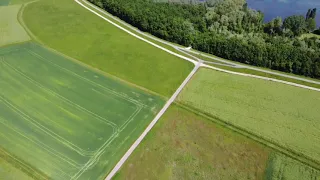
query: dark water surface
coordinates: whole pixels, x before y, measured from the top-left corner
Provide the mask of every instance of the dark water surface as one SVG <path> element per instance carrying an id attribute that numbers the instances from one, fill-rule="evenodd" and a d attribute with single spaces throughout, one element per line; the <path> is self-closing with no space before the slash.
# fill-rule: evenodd
<path id="1" fill-rule="evenodd" d="M 282 17 L 283 19 L 288 16 L 293 15 L 301 15 L 305 16 L 309 8 L 317 8 L 317 15 L 316 19 L 317 23 L 317 27 L 319 27 L 320 25 L 320 0 L 247 0 L 248 4 L 249 7 L 253 9 L 260 10 L 265 14 L 265 21 L 267 22 L 274 18 L 278 16 Z"/>

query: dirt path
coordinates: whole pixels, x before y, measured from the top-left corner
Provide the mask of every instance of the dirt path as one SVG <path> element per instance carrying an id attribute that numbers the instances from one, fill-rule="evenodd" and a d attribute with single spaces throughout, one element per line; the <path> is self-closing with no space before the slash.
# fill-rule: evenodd
<path id="1" fill-rule="evenodd" d="M 182 90 L 190 80 L 192 77 L 194 75 L 201 65 L 200 61 L 194 68 L 192 71 L 183 82 L 176 91 L 173 95 L 167 102 L 164 106 L 152 121 L 140 136 L 128 150 L 116 165 L 108 175 L 105 180 L 111 180 L 112 178 L 118 171 L 128 158 L 141 142 L 144 138 L 157 122 L 160 118 L 166 111 L 175 100 Z"/>
<path id="2" fill-rule="evenodd" d="M 174 45 L 173 44 L 161 39 L 155 37 L 144 32 L 143 32 L 127 23 L 117 18 L 101 9 L 90 3 L 84 0 L 77 0 L 75 1 L 81 4 L 89 10 L 90 9 L 90 11 L 95 13 L 96 14 L 100 14 L 93 11 L 89 8 L 87 8 L 88 6 L 94 9 L 107 16 L 113 20 L 118 22 L 118 23 L 123 25 L 139 34 L 140 34 L 153 40 L 164 44 L 172 47 L 180 51 L 181 53 L 181 49 L 186 50 L 183 52 L 188 51 L 194 53 L 198 53 L 197 51 L 180 46 Z M 254 67 L 248 65 L 235 63 L 225 60 L 218 58 L 213 57 L 205 54 L 201 54 L 201 56 L 215 60 L 225 64 L 229 64 L 229 66 L 233 66 L 239 68 L 244 68 L 253 70 L 266 73 L 284 77 L 293 79 L 307 82 L 316 84 L 320 84 L 320 81 L 317 81 L 300 77 L 289 75 L 268 70 L 266 70 Z M 210 61 L 201 60 L 205 63 L 213 64 L 215 64 Z M 181 58 L 186 60 L 185 58 L 190 59 L 186 57 L 183 58 L 179 56 Z M 190 56 L 192 56 L 192 54 L 186 53 Z M 82 4 L 83 1 L 85 5 Z M 170 51 L 173 52 L 169 54 L 171 54 L 174 52 Z M 176 53 L 172 54 L 175 55 Z M 114 24 L 116 23 L 111 23 Z"/>
<path id="3" fill-rule="evenodd" d="M 112 170 L 105 179 L 107 180 L 111 180 L 112 178 L 117 172 L 141 142 L 147 134 L 153 127 L 174 101 L 182 90 L 190 80 L 200 67 L 208 68 L 227 73 L 237 75 L 272 81 L 311 90 L 318 91 L 320 92 L 320 89 L 281 80 L 259 76 L 249 74 L 234 72 L 218 68 L 202 63 L 207 62 L 194 56 L 184 51 L 184 50 L 188 50 L 175 45 L 173 45 L 163 40 L 156 38 L 141 31 L 105 12 L 97 7 L 86 1 L 82 0 L 74 0 L 81 6 L 108 22 L 131 35 L 156 47 L 171 54 L 181 58 L 194 64 L 195 66 L 193 70 L 183 82 L 172 96 L 140 136 L 128 150 Z M 189 58 L 171 51 L 142 37 L 137 34 L 141 34 L 142 35 L 172 47 L 176 49 L 180 52 L 186 54 L 194 59 Z M 278 74 L 274 72 L 265 70 L 257 69 L 253 69 L 255 70 L 272 74 L 280 75 L 281 76 L 313 83 L 320 84 L 320 82 L 310 80 L 296 77 L 288 75 Z M 242 68 L 246 65 L 241 65 L 218 59 L 214 59 L 228 65 L 226 66 L 230 66 L 238 68 Z M 96 11 L 98 11 L 103 14 L 125 26 L 136 32 L 136 34 L 121 26 L 98 13 Z M 90 8 L 96 9 L 95 11 Z"/>

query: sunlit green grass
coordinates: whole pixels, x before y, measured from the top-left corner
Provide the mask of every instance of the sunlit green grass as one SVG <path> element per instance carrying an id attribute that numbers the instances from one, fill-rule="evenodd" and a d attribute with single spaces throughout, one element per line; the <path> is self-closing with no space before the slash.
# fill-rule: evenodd
<path id="1" fill-rule="evenodd" d="M 320 178 L 320 171 L 317 170 L 307 166 L 295 160 L 288 157 L 286 157 L 282 155 L 274 153 L 275 154 L 270 155 L 268 164 L 265 175 L 265 179 L 268 180 L 284 180 L 282 179 L 289 180 L 319 180 Z"/>
<path id="2" fill-rule="evenodd" d="M 130 157 L 119 172 L 114 178 L 116 180 L 127 179 L 125 180 L 146 179 L 154 180 L 163 179 L 227 179 L 250 180 L 263 179 L 266 166 L 270 150 L 243 136 L 237 134 L 214 123 L 210 120 L 195 114 L 173 104 L 163 116 Z"/>
<path id="3" fill-rule="evenodd" d="M 6 45 L 22 42 L 30 40 L 30 38 L 23 28 L 19 23 L 17 19 L 18 14 L 21 7 L 21 5 L 14 5 L 12 6 L 0 6 L 0 47 Z"/>
<path id="4" fill-rule="evenodd" d="M 146 88 L 165 96 L 171 96 L 193 67 L 193 64 L 189 63 L 152 46 L 126 33 L 105 21 L 82 7 L 73 1 L 57 0 L 46 0 L 33 3 L 27 6 L 23 14 L 23 19 L 26 25 L 37 38 L 46 45 L 60 52 L 85 63 L 91 66 L 102 70 L 130 82 Z"/>
<path id="5" fill-rule="evenodd" d="M 278 83 L 247 77 L 228 74 L 207 69 L 201 69 L 194 77 L 191 82 L 187 85 L 178 99 L 183 103 L 220 120 L 258 136 L 270 142 L 273 142 L 289 150 L 291 150 L 317 162 L 320 162 L 320 116 L 319 112 L 320 102 L 320 93 L 318 92 L 295 87 Z"/>

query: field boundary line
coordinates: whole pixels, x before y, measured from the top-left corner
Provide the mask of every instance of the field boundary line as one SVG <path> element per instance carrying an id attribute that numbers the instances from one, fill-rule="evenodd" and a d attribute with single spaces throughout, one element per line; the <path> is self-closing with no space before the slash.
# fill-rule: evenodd
<path id="1" fill-rule="evenodd" d="M 138 85 L 134 84 L 130 82 L 120 78 L 107 72 L 91 66 L 81 61 L 66 55 L 54 49 L 43 44 L 39 44 L 42 46 L 40 46 L 37 44 L 33 43 L 34 46 L 37 46 L 42 48 L 50 52 L 63 57 L 70 61 L 75 63 L 81 66 L 82 67 L 87 68 L 96 73 L 104 77 L 109 78 L 113 80 L 119 81 L 124 84 L 128 85 L 128 86 L 137 88 L 138 89 L 148 93 L 149 94 L 155 95 L 160 97 L 164 99 L 166 99 L 167 98 L 163 95 L 162 95 L 150 90 Z"/>
<path id="2" fill-rule="evenodd" d="M 289 148 L 287 148 L 277 142 L 275 142 L 258 134 L 245 129 L 245 128 L 240 127 L 233 123 L 225 121 L 222 119 L 200 109 L 186 103 L 179 101 L 174 103 L 182 108 L 195 114 L 203 117 L 217 124 L 234 132 L 244 136 L 258 142 L 259 143 L 276 151 L 289 157 L 301 163 L 311 167 L 315 169 L 320 170 L 320 161 L 316 160 L 315 160 L 311 157 L 308 156 L 303 153 L 296 152 L 296 151 Z"/>
<path id="3" fill-rule="evenodd" d="M 0 148 L 0 152 L 1 152 L 7 155 L 8 156 L 14 160 L 12 161 L 15 161 L 21 164 L 20 166 L 19 164 L 19 168 L 21 168 L 28 172 L 29 173 L 31 172 L 29 171 L 30 169 L 34 172 L 36 172 L 36 174 L 41 176 L 43 179 L 47 179 L 43 174 L 39 173 L 39 171 L 34 169 L 34 168 L 23 162 L 17 158 L 8 153 L 4 150 L 1 150 Z M 5 137 L 7 137 L 2 133 L 0 131 L 0 135 L 1 135 Z M 6 161 L 7 161 L 6 159 L 2 158 L 3 159 Z M 0 157 L 1 159 L 1 155 Z"/>
<path id="4" fill-rule="evenodd" d="M 244 64 L 239 64 L 235 62 L 229 62 L 226 60 L 224 60 L 217 58 L 211 56 L 206 54 L 207 53 L 200 53 L 194 50 L 187 50 L 186 48 L 186 51 L 191 52 L 191 53 L 206 57 L 207 58 L 222 62 L 231 64 L 237 66 L 242 66 L 243 68 L 257 71 L 274 75 L 281 76 L 283 77 L 306 82 L 320 85 L 320 81 L 308 79 L 302 77 L 298 77 L 291 75 L 279 72 L 275 72 L 271 70 L 267 70 L 257 67 L 251 66 Z M 210 63 L 212 61 L 203 61 L 206 63 Z M 299 76 L 300 75 L 294 74 L 295 75 Z"/>
<path id="5" fill-rule="evenodd" d="M 25 9 L 28 5 L 36 2 L 40 0 L 35 0 L 33 1 L 32 1 L 22 4 L 18 13 L 17 19 L 20 24 L 29 36 L 30 38 L 29 42 L 30 41 L 33 39 L 37 41 L 41 44 L 43 44 L 42 41 L 39 40 L 31 31 L 27 26 L 24 21 L 23 18 L 23 13 Z"/>
<path id="6" fill-rule="evenodd" d="M 282 80 L 271 78 L 255 75 L 243 73 L 236 72 L 223 69 L 211 66 L 204 64 L 202 64 L 202 67 L 211 69 L 222 72 L 230 74 L 238 75 L 242 76 L 249 77 L 257 79 L 263 79 L 261 80 L 271 81 L 288 85 L 300 88 L 316 91 L 320 92 L 320 89 L 304 85 L 295 83 Z"/>
<path id="7" fill-rule="evenodd" d="M 142 109 L 143 108 L 148 108 L 148 106 L 134 99 L 121 94 L 121 93 L 116 92 L 102 85 L 91 80 L 81 76 L 76 73 L 62 67 L 56 64 L 49 60 L 47 60 L 43 57 L 40 55 L 34 52 L 27 50 L 30 53 L 36 56 L 53 65 L 58 67 L 60 69 L 82 80 L 84 80 L 88 82 L 92 85 L 95 85 L 102 88 L 102 90 L 106 91 L 111 94 L 117 97 L 133 104 L 137 106 L 138 107 L 136 111 L 130 116 L 122 126 L 121 125 L 117 131 L 121 131 L 120 132 L 127 126 L 127 124 L 131 122 L 134 118 Z M 98 90 L 94 89 L 92 89 L 92 90 L 105 96 L 103 93 Z M 60 95 L 56 93 L 51 90 L 48 90 L 51 92 L 58 95 L 60 98 Z M 90 112 L 91 114 L 91 111 L 87 110 L 84 108 L 80 106 L 80 108 L 82 108 L 86 111 Z M 73 103 L 73 102 L 67 99 L 65 100 L 69 101 Z M 118 128 L 118 127 L 115 123 L 114 125 Z M 99 117 L 101 116 L 97 115 L 95 115 Z M 61 98 L 64 98 L 62 95 Z M 39 82 L 34 81 L 37 83 Z"/>
<path id="8" fill-rule="evenodd" d="M 40 88 L 44 89 L 45 91 L 55 95 L 64 101 L 70 104 L 79 109 L 83 110 L 88 113 L 96 117 L 97 118 L 102 120 L 106 122 L 105 123 L 110 125 L 111 126 L 115 128 L 117 128 L 117 125 L 114 123 L 92 112 L 81 106 L 59 94 L 48 88 L 47 88 L 40 83 L 26 75 L 22 72 L 15 68 L 10 65 L 5 60 L 4 62 L 5 64 L 21 75 L 25 77 L 24 78 L 31 82 L 35 85 L 39 87 Z"/>
<path id="9" fill-rule="evenodd" d="M 95 11 L 89 8 L 80 2 L 78 1 L 81 1 L 98 11 L 107 16 L 127 27 L 136 32 L 144 36 L 161 43 L 165 44 L 174 48 L 178 50 L 183 48 L 176 45 L 174 45 L 166 41 L 145 33 L 136 28 L 135 28 L 131 25 L 124 22 L 120 19 L 118 19 L 95 5 L 85 0 L 75 0 L 76 2 L 93 13 L 124 31 L 135 37 L 139 39 L 144 39 L 145 42 L 149 41 L 139 36 L 119 25 L 104 17 Z M 207 55 L 202 55 L 204 56 L 222 62 L 238 66 L 241 66 L 245 68 L 254 70 L 266 73 L 280 76 L 297 80 L 299 80 L 315 84 L 320 84 L 320 82 L 298 77 L 287 75 L 280 73 L 270 71 L 248 66 L 249 65 L 240 65 L 234 62 L 229 62 L 229 61 L 211 57 Z M 290 85 L 295 84 L 297 84 L 293 86 L 304 88 L 304 87 L 308 87 L 312 88 L 312 87 L 291 82 L 282 80 L 276 81 L 279 79 L 264 77 L 267 78 L 263 80 L 267 80 L 274 79 L 275 81 L 280 83 L 287 82 L 289 82 L 284 84 L 286 84 Z M 189 58 L 184 56 L 173 52 L 159 45 L 156 45 L 162 47 L 159 49 L 166 49 L 165 51 L 171 54 L 181 58 L 181 59 L 189 61 L 191 59 Z M 218 68 L 204 64 L 200 66 L 207 67 L 217 70 Z M 210 61 L 206 61 L 198 58 L 197 59 L 204 63 L 209 62 L 210 64 Z M 199 52 L 197 52 L 193 50 L 188 50 L 195 54 Z M 156 43 L 151 43 L 148 44 L 154 45 Z M 184 53 L 188 54 L 189 56 L 191 55 L 186 52 Z M 320 89 L 316 88 L 315 89 L 319 89 L 316 91 L 320 91 Z M 229 72 L 234 72 L 232 71 L 231 71 L 225 70 Z M 255 74 L 254 76 L 249 76 L 254 78 Z M 302 85 L 300 86 L 295 86 L 297 85 Z M 246 73 L 241 73 L 244 74 Z M 261 79 L 263 78 L 258 78 Z"/>
<path id="10" fill-rule="evenodd" d="M 197 63 L 198 62 L 194 60 L 181 55 L 173 52 L 163 47 L 148 40 L 141 37 L 126 29 L 110 20 L 96 12 L 89 8 L 83 4 L 78 0 L 73 0 L 83 7 L 88 10 L 95 14 L 106 21 L 120 29 L 133 36 L 149 44 L 153 45 L 153 46 L 158 48 L 166 52 L 181 58 L 194 64 L 195 66 Z"/>
<path id="11" fill-rule="evenodd" d="M 175 100 L 182 90 L 201 66 L 201 62 L 199 62 L 190 73 L 179 87 L 156 116 L 140 136 L 131 146 L 123 156 L 120 160 L 115 166 L 105 179 L 106 180 L 111 180 L 112 178 L 118 171 L 129 157 L 132 153 L 138 146 L 145 137 L 158 121 L 160 118 L 166 111 Z"/>
<path id="12" fill-rule="evenodd" d="M 45 47 L 45 49 L 49 51 L 59 55 L 67 59 L 91 70 L 101 75 L 121 82 L 122 83 L 128 84 L 130 86 L 135 87 L 146 92 L 150 94 L 156 95 L 163 98 L 163 99 L 167 99 L 168 98 L 163 95 L 145 88 L 139 85 L 130 82 L 120 78 L 114 75 L 109 73 L 93 67 L 81 61 L 66 55 L 48 46 L 43 42 L 35 35 L 32 32 L 25 23 L 22 17 L 23 17 L 23 13 L 26 7 L 31 4 L 34 3 L 38 2 L 40 0 L 35 0 L 21 5 L 24 6 L 21 8 L 19 12 L 20 16 L 18 16 L 18 20 L 22 26 L 24 28 L 31 38 L 31 40 L 19 43 L 12 44 L 3 46 L 2 47 L 10 46 L 18 44 L 23 44 L 27 42 L 32 42 L 32 39 L 39 43 L 41 46 Z"/>
<path id="13" fill-rule="evenodd" d="M 320 89 L 307 86 L 299 84 L 281 80 L 254 75 L 242 73 L 235 72 L 222 69 L 207 65 L 202 63 L 207 62 L 197 58 L 199 62 L 199 67 L 197 68 L 202 67 L 209 68 L 214 70 L 223 72 L 231 74 L 245 76 L 249 77 L 254 78 L 281 83 L 282 83 L 293 86 L 303 88 L 320 92 Z M 150 44 L 161 49 L 166 49 L 165 51 L 171 54 L 181 58 L 185 60 L 189 61 L 190 58 L 188 58 L 179 54 L 173 52 L 163 47 L 149 41 L 141 37 L 113 22 L 95 11 L 89 8 L 77 0 L 74 0 L 81 6 L 95 14 L 101 18 L 117 27 L 122 30 L 133 36 L 146 42 L 151 42 L 148 44 Z M 146 134 L 149 132 L 156 122 L 152 121 L 145 131 L 143 133 L 129 149 L 106 178 L 106 180 L 110 180 L 116 173 L 121 167 L 131 154 L 134 150 L 140 143 Z M 140 31 L 131 27 L 128 27 L 131 29 L 150 38 L 159 42 L 159 41 L 163 43 L 173 47 L 176 48 L 175 46 L 168 43 L 162 40 L 158 40 L 158 39 L 151 36 L 147 35 Z M 84 2 L 100 12 L 109 16 L 111 16 L 99 8 L 89 3 L 85 0 L 82 1 Z M 156 116 L 156 121 L 161 117 Z M 117 21 L 121 23 L 121 20 L 117 20 Z M 167 106 L 165 105 L 164 109 Z M 190 62 L 194 62 L 194 59 L 193 61 Z M 186 54 L 188 54 L 187 51 Z"/>
<path id="14" fill-rule="evenodd" d="M 27 50 L 29 53 L 41 59 L 46 62 L 48 62 L 54 66 L 58 67 L 60 69 L 65 72 L 70 74 L 78 78 L 88 82 L 89 84 L 94 85 L 100 87 L 104 90 L 111 94 L 123 99 L 136 105 L 140 105 L 148 107 L 146 105 L 132 98 L 126 96 L 122 94 L 112 90 L 98 83 L 91 80 L 76 73 L 72 71 L 62 67 L 60 65 L 56 64 L 53 62 L 32 51 L 28 50 Z"/>

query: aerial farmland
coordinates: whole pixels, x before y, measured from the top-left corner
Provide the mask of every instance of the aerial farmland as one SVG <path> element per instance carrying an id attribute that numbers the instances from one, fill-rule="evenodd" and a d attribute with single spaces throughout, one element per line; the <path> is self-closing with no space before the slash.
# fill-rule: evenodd
<path id="1" fill-rule="evenodd" d="M 249 63 L 223 57 L 218 57 L 210 51 L 201 52 L 208 47 L 213 50 L 214 46 L 203 46 L 195 43 L 213 42 L 216 36 L 197 38 L 201 31 L 186 37 L 181 32 L 178 42 L 171 35 L 180 32 L 183 28 L 194 29 L 201 27 L 189 27 L 201 19 L 189 17 L 189 13 L 199 15 L 214 8 L 206 8 L 214 2 L 196 1 L 90 0 L 0 0 L 0 180 L 56 180 L 165 179 L 180 179 L 301 180 L 320 180 L 320 113 L 320 81 L 317 74 L 317 61 L 313 69 L 293 72 L 296 64 L 292 63 L 290 72 L 264 67 L 257 67 Z M 167 13 L 168 20 L 163 24 L 153 28 L 164 28 L 172 19 L 169 9 L 174 10 L 175 16 L 184 15 L 172 21 L 181 25 L 181 30 L 149 30 L 153 22 L 145 20 L 141 26 L 139 17 L 145 13 Z M 140 1 L 146 9 L 154 6 L 155 10 L 134 12 L 139 5 L 131 6 L 132 3 Z M 240 0 L 224 0 L 230 3 L 241 4 Z M 300 37 L 317 37 L 306 33 Z M 184 16 L 189 18 L 186 23 L 181 21 Z M 155 21 L 162 20 L 162 14 Z M 213 15 L 206 14 L 206 20 Z M 217 51 L 217 56 L 225 53 Z M 130 15 L 138 17 L 132 20 Z M 240 11 L 247 11 L 244 6 Z M 310 52 L 317 54 L 317 50 Z"/>

